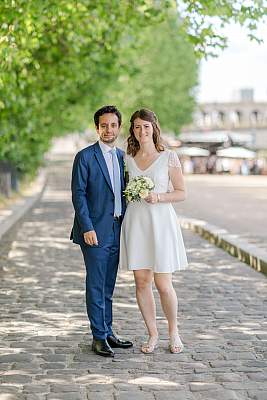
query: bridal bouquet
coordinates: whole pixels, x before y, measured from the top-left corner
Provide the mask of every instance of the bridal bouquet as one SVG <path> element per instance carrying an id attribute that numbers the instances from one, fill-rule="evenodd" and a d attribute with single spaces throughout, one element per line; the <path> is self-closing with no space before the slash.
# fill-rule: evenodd
<path id="1" fill-rule="evenodd" d="M 137 176 L 135 177 L 129 181 L 124 192 L 124 194 L 127 200 L 132 202 L 139 201 L 142 199 L 146 198 L 150 192 L 155 186 L 153 181 L 148 177 L 144 176 Z"/>

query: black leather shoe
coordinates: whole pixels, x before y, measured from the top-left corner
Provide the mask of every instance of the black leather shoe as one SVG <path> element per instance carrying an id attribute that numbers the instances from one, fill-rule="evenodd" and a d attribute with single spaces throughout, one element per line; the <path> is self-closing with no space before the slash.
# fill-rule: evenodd
<path id="1" fill-rule="evenodd" d="M 113 334 L 113 335 L 107 337 L 107 341 L 110 347 L 113 348 L 125 348 L 123 349 L 129 348 L 133 346 L 133 344 L 131 341 L 120 339 Z"/>
<path id="2" fill-rule="evenodd" d="M 93 338 L 92 346 L 92 350 L 97 354 L 101 356 L 108 357 L 114 357 L 114 353 L 107 341 L 108 340 L 103 339 L 99 339 Z"/>

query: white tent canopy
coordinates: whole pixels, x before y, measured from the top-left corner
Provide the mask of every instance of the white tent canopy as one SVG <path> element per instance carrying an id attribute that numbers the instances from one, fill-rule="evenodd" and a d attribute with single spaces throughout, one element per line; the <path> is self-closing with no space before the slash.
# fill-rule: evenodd
<path id="1" fill-rule="evenodd" d="M 186 143 L 221 143 L 226 142 L 229 140 L 228 131 L 217 131 L 219 132 L 213 131 L 209 132 L 199 132 L 183 133 L 179 136 L 179 140 Z"/>
<path id="2" fill-rule="evenodd" d="M 176 149 L 178 155 L 193 156 L 197 157 L 209 156 L 210 152 L 207 150 L 202 148 L 196 147 L 188 147 L 184 146 Z"/>
<path id="3" fill-rule="evenodd" d="M 233 158 L 247 159 L 251 159 L 256 157 L 256 153 L 250 150 L 240 147 L 231 147 L 223 149 L 217 151 L 216 153 L 218 157 Z"/>

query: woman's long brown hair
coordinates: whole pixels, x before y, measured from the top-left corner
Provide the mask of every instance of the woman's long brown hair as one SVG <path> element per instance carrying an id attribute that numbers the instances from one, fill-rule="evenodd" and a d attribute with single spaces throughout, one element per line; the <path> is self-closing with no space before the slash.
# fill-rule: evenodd
<path id="1" fill-rule="evenodd" d="M 160 132 L 161 134 L 159 123 L 157 118 L 154 112 L 147 109 L 140 109 L 135 112 L 131 117 L 130 122 L 131 123 L 129 131 L 130 135 L 127 140 L 128 144 L 127 149 L 127 154 L 133 156 L 131 157 L 135 157 L 135 156 L 140 148 L 140 147 L 139 143 L 135 137 L 133 127 L 134 129 L 134 121 L 138 118 L 147 121 L 151 123 L 153 128 L 153 140 L 155 147 L 158 152 L 164 151 L 164 147 L 161 143 Z"/>

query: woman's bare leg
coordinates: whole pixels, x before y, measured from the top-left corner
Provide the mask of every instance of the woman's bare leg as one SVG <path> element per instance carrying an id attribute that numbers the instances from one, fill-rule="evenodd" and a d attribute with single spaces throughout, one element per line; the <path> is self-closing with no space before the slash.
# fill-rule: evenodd
<path id="1" fill-rule="evenodd" d="M 136 286 L 136 294 L 137 302 L 145 323 L 149 334 L 149 339 L 147 345 L 143 346 L 142 351 L 149 353 L 153 351 L 158 339 L 158 332 L 156 324 L 156 308 L 155 301 L 152 289 L 153 272 L 148 269 L 144 269 L 140 270 L 135 270 L 134 274 Z"/>
<path id="2" fill-rule="evenodd" d="M 177 323 L 177 315 L 178 305 L 176 293 L 173 287 L 172 282 L 172 274 L 166 273 L 155 273 L 154 278 L 155 284 L 158 290 L 160 297 L 162 308 L 166 317 L 168 322 L 169 332 L 170 336 L 178 332 Z"/>
<path id="3" fill-rule="evenodd" d="M 155 273 L 154 278 L 155 284 L 158 290 L 160 297 L 162 308 L 167 319 L 168 323 L 169 334 L 170 340 L 170 347 L 171 351 L 175 353 L 182 351 L 183 346 L 181 342 L 179 337 L 177 323 L 177 319 L 178 303 L 176 293 L 173 287 L 172 282 L 172 273 Z"/>

